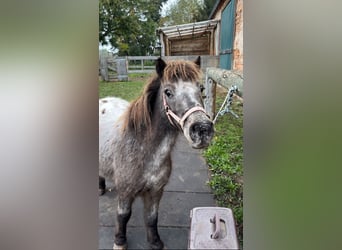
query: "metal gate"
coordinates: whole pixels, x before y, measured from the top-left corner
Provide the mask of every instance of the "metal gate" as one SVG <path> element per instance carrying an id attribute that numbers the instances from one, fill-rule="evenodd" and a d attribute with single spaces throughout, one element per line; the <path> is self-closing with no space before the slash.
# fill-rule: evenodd
<path id="1" fill-rule="evenodd" d="M 235 0 L 231 0 L 225 8 L 222 13 L 221 21 L 220 40 L 220 68 L 225 69 L 231 69 L 232 64 L 233 42 L 234 35 L 235 9 Z"/>

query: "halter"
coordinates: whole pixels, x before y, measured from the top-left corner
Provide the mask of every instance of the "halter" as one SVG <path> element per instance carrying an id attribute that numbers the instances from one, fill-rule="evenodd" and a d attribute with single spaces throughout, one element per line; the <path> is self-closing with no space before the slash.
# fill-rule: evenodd
<path id="1" fill-rule="evenodd" d="M 183 130 L 184 123 L 187 118 L 193 113 L 197 111 L 200 111 L 204 113 L 209 119 L 210 117 L 206 112 L 204 108 L 197 106 L 191 108 L 187 111 L 185 113 L 181 118 L 176 115 L 171 109 L 168 105 L 166 101 L 165 95 L 163 92 L 163 103 L 166 114 L 170 123 L 175 127 L 177 127 L 175 123 L 173 122 L 175 121 L 179 124 L 182 130 Z M 174 121 L 170 118 L 172 117 L 174 120 Z"/>

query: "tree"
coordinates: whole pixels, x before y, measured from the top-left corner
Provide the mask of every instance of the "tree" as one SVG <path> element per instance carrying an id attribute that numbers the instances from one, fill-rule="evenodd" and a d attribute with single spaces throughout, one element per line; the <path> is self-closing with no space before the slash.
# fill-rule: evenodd
<path id="1" fill-rule="evenodd" d="M 207 21 L 208 17 L 209 19 L 209 16 L 211 13 L 215 4 L 218 1 L 216 0 L 204 0 L 204 4 L 203 15 Z"/>
<path id="2" fill-rule="evenodd" d="M 208 20 L 210 14 L 216 1 L 217 0 L 178 0 L 172 4 L 166 9 L 166 16 L 161 18 L 160 25 L 163 26 L 177 25 L 181 24 L 197 22 L 201 21 Z"/>
<path id="3" fill-rule="evenodd" d="M 119 55 L 147 55 L 152 53 L 154 48 L 156 39 L 155 30 L 157 28 L 160 17 L 161 6 L 167 0 L 134 0 L 99 0 L 99 42 L 102 44 L 110 44 L 113 48 L 117 49 Z"/>
<path id="4" fill-rule="evenodd" d="M 200 14 L 203 7 L 203 5 L 197 0 L 177 0 L 177 1 L 170 5 L 168 9 L 166 9 L 166 16 L 163 18 L 162 23 L 165 26 L 175 25 L 195 22 L 200 20 L 199 19 Z"/>

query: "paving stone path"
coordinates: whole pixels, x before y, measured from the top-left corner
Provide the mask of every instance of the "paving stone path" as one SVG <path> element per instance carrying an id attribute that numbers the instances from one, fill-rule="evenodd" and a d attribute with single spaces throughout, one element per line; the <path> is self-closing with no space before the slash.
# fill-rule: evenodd
<path id="1" fill-rule="evenodd" d="M 195 207 L 210 206 L 215 206 L 214 199 L 209 187 L 205 184 L 208 180 L 208 170 L 200 150 L 196 150 L 191 148 L 183 136 L 179 136 L 172 154 L 173 168 L 169 182 L 166 187 L 160 204 L 159 213 L 159 233 L 167 249 L 187 249 L 190 224 L 190 210 Z M 112 249 L 114 241 L 114 220 L 116 204 L 115 203 L 115 192 L 108 192 L 99 198 L 99 249 Z M 128 242 L 128 249 L 149 249 L 144 226 L 143 211 L 143 204 L 140 198 L 133 203 L 132 214 L 131 218 L 128 224 L 127 234 Z M 110 187 L 112 183 L 108 182 L 107 186 Z"/>

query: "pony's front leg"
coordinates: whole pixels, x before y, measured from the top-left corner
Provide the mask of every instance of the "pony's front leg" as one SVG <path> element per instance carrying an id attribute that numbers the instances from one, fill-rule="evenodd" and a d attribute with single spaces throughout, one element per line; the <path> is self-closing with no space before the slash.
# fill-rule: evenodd
<path id="1" fill-rule="evenodd" d="M 115 236 L 113 249 L 121 249 L 119 250 L 127 249 L 127 237 L 126 239 L 127 224 L 131 216 L 131 210 L 133 199 L 123 198 L 118 197 L 118 204 L 116 218 Z"/>
<path id="2" fill-rule="evenodd" d="M 105 192 L 106 186 L 106 182 L 104 177 L 100 176 L 99 177 L 99 195 L 103 195 Z"/>
<path id="3" fill-rule="evenodd" d="M 158 213 L 159 203 L 163 193 L 163 189 L 161 189 L 156 192 L 150 191 L 146 192 L 143 197 L 144 203 L 144 216 L 147 233 L 147 239 L 152 249 L 163 249 L 164 245 L 159 236 L 158 231 L 157 225 L 158 223 Z"/>

